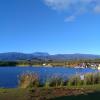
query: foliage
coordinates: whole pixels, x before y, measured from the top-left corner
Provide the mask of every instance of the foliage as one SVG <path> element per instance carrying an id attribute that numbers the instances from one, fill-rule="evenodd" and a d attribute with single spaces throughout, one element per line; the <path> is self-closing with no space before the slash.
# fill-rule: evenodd
<path id="1" fill-rule="evenodd" d="M 29 88 L 34 87 L 39 87 L 39 82 L 40 84 L 39 79 L 39 77 L 37 73 L 36 73 L 26 72 L 28 73 L 23 73 L 20 77 L 19 84 L 20 88 L 28 88 L 31 87 Z"/>
<path id="2" fill-rule="evenodd" d="M 27 73 L 23 73 L 20 77 L 19 85 L 21 88 L 36 87 L 41 87 L 39 86 L 47 88 L 52 87 L 59 87 L 68 86 L 66 87 L 73 86 L 81 86 L 86 85 L 84 86 L 89 85 L 91 85 L 100 84 L 100 72 L 94 73 L 89 73 L 82 76 L 84 76 L 82 80 L 81 75 L 76 75 L 72 77 L 71 77 L 65 81 L 62 77 L 56 74 L 52 76 L 53 77 L 47 79 L 43 85 L 42 86 L 40 80 L 39 82 L 39 77 L 37 73 L 33 73 L 29 72 Z"/>
<path id="3" fill-rule="evenodd" d="M 0 61 L 0 66 L 16 66 L 17 64 L 17 62 L 13 61 Z"/>

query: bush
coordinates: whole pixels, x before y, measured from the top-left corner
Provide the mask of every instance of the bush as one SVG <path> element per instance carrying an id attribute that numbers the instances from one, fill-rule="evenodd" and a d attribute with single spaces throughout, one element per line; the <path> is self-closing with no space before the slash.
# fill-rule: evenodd
<path id="1" fill-rule="evenodd" d="M 100 82 L 100 72 L 96 72 L 98 73 L 94 73 L 94 82 L 95 84 L 99 84 Z"/>
<path id="2" fill-rule="evenodd" d="M 37 73 L 25 72 L 27 73 L 24 73 L 20 76 L 19 85 L 20 88 L 27 88 L 38 87 L 42 86 L 40 87 L 47 87 L 45 88 L 54 87 L 59 87 L 66 86 L 67 83 L 67 86 L 76 86 L 89 85 L 100 84 L 100 72 L 94 73 L 90 73 L 83 75 L 76 75 L 70 78 L 65 81 L 60 75 L 56 74 L 51 77 L 52 78 L 47 78 L 47 81 L 41 85 L 40 80 L 39 82 L 39 77 Z"/>
<path id="3" fill-rule="evenodd" d="M 19 85 L 20 88 L 24 88 L 35 87 L 39 87 L 40 82 L 39 81 L 39 77 L 37 73 L 25 72 L 27 73 L 24 73 L 20 76 Z"/>
<path id="4" fill-rule="evenodd" d="M 77 86 L 82 85 L 82 81 L 79 75 L 75 75 L 77 76 L 72 77 L 69 79 L 68 80 L 66 83 L 67 83 L 67 86 Z"/>
<path id="5" fill-rule="evenodd" d="M 47 80 L 45 83 L 45 87 L 59 87 L 63 86 L 64 81 L 61 77 L 57 75 L 53 75 L 52 78 L 48 79 Z"/>
<path id="6" fill-rule="evenodd" d="M 98 73 L 90 73 L 83 75 L 83 79 L 82 80 L 81 75 L 77 75 L 73 77 L 72 77 L 69 79 L 68 79 L 66 83 L 67 83 L 67 86 L 75 86 L 88 85 L 100 84 L 100 72 L 96 72 Z"/>
<path id="7" fill-rule="evenodd" d="M 87 85 L 99 84 L 100 82 L 100 72 L 96 72 L 98 73 L 90 73 L 85 75 L 84 84 Z"/>
<path id="8" fill-rule="evenodd" d="M 89 74 L 85 74 L 84 83 L 84 85 L 89 85 L 94 84 L 94 77 L 92 73 L 87 73 Z"/>

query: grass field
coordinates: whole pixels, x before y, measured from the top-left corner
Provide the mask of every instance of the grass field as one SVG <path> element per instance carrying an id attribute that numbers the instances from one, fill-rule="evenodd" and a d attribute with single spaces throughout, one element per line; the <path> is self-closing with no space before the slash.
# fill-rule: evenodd
<path id="1" fill-rule="evenodd" d="M 99 85 L 90 86 L 92 85 L 80 87 L 76 87 L 78 88 L 84 88 L 85 90 L 88 89 L 92 91 L 90 92 L 86 93 L 88 92 L 82 94 L 76 95 L 77 94 L 73 95 L 67 96 L 69 95 L 65 96 L 57 97 L 50 100 L 100 100 L 100 85 L 98 84 Z M 71 86 L 71 88 L 72 88 L 72 87 Z M 74 87 L 73 86 L 73 88 L 74 88 Z"/>
<path id="2" fill-rule="evenodd" d="M 100 98 L 100 85 L 90 85 L 88 86 L 84 86 L 78 87 L 72 86 L 74 87 L 68 87 L 52 88 L 35 88 L 31 89 L 33 88 L 29 89 L 16 89 L 18 88 L 14 89 L 0 89 L 0 100 L 96 100 L 94 99 L 99 100 Z"/>
<path id="3" fill-rule="evenodd" d="M 72 96 L 68 96 L 58 97 L 50 100 L 100 100 L 100 92 L 96 92 L 92 93 L 86 94 L 84 95 Z"/>

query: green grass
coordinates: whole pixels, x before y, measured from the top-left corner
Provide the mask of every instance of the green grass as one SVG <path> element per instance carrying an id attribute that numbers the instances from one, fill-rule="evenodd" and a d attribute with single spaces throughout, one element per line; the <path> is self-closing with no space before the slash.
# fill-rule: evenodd
<path id="1" fill-rule="evenodd" d="M 0 89 L 0 100 L 28 100 L 29 98 L 27 94 L 28 92 L 28 90 L 24 89 Z"/>
<path id="2" fill-rule="evenodd" d="M 100 84 L 100 72 L 96 73 L 89 73 L 84 75 L 83 74 L 81 79 L 80 75 L 76 75 L 72 77 L 65 81 L 62 77 L 61 79 L 61 76 L 59 74 L 55 74 L 50 78 L 48 78 L 46 82 L 43 84 L 42 85 L 39 79 L 39 75 L 37 73 L 29 72 L 25 72 L 27 73 L 23 73 L 20 77 L 19 82 L 19 87 L 22 88 L 28 88 L 39 87 L 43 87 L 47 88 L 52 87 L 63 87 L 67 86 L 65 87 L 78 86 L 82 86 L 91 85 Z"/>
<path id="3" fill-rule="evenodd" d="M 51 87 L 48 88 L 42 87 L 31 89 L 18 89 L 20 88 L 12 89 L 0 89 L 0 100 L 40 100 L 42 99 L 33 99 L 34 97 L 36 98 L 40 98 L 44 97 L 42 98 L 46 97 L 50 99 L 51 100 L 77 100 L 75 99 L 80 100 L 93 100 L 97 99 L 96 100 L 100 99 L 100 84 L 96 84 L 98 85 L 94 85 L 78 86 L 62 87 L 57 88 Z M 72 89 L 76 89 L 93 90 L 93 93 L 91 93 L 80 95 L 74 95 L 70 96 L 64 95 L 63 97 L 63 95 L 59 97 L 59 95 L 56 95 L 56 98 L 55 98 L 55 94 L 52 93 L 55 91 L 56 88 L 58 93 L 59 92 L 60 94 L 60 89 L 62 90 L 61 92 L 64 90 L 62 89 L 67 89 L 65 90 Z M 48 99 L 44 99 L 42 100 L 47 100 Z M 86 90 L 85 92 L 87 92 Z M 53 97 L 54 99 L 52 99 Z"/>
<path id="4" fill-rule="evenodd" d="M 19 82 L 19 87 L 22 88 L 26 88 L 39 87 L 40 84 L 38 74 L 37 73 L 29 72 L 25 72 L 27 73 L 23 73 L 20 77 Z"/>
<path id="5" fill-rule="evenodd" d="M 86 85 L 82 86 L 71 86 L 67 88 L 69 89 L 73 89 L 71 88 L 75 89 L 74 88 L 80 89 L 82 88 L 85 89 L 89 89 L 94 91 L 90 93 L 77 95 L 65 96 L 57 97 L 49 100 L 100 100 L 100 84 L 95 84 L 97 85 L 88 85 L 84 86 Z"/>
<path id="6" fill-rule="evenodd" d="M 58 75 L 56 75 L 49 79 L 42 85 L 40 85 L 39 77 L 37 73 L 36 73 L 26 72 L 28 73 L 23 73 L 20 77 L 19 83 L 19 87 L 15 89 L 0 89 L 0 100 L 41 100 L 42 97 L 42 100 L 48 100 L 45 98 L 50 98 L 50 99 L 51 100 L 51 98 L 54 98 L 53 100 L 77 100 L 75 99 L 80 100 L 91 100 L 89 99 L 93 100 L 97 97 L 99 100 L 100 98 L 100 73 L 96 73 L 92 74 L 91 73 L 87 74 L 84 76 L 84 80 L 81 80 L 79 75 L 77 76 L 75 76 L 66 81 L 65 81 Z M 78 94 L 77 96 L 73 95 L 69 96 L 66 94 L 60 94 L 64 91 L 71 90 L 73 90 L 69 92 L 69 94 L 75 90 L 73 89 L 80 89 L 80 92 L 78 92 L 77 90 L 75 94 L 79 93 Z M 84 89 L 87 94 L 85 94 L 81 95 L 81 93 Z M 92 90 L 92 93 L 88 93 L 88 90 Z M 36 99 L 33 99 L 34 98 Z"/>
<path id="7" fill-rule="evenodd" d="M 68 96 L 58 97 L 50 100 L 100 100 L 100 92 L 93 92 L 95 93 L 90 93 L 86 95 L 82 95 L 74 96 Z"/>

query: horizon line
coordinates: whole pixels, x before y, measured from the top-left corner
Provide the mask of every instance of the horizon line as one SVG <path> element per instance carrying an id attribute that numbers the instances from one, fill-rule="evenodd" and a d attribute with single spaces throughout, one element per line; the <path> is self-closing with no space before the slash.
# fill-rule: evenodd
<path id="1" fill-rule="evenodd" d="M 100 54 L 96 54 L 92 53 L 93 54 L 89 53 L 51 53 L 47 52 L 43 51 L 45 52 L 40 51 L 32 52 L 24 52 L 18 51 L 20 52 L 16 51 L 8 51 L 6 52 L 0 52 L 0 54 L 5 53 L 19 53 L 28 54 L 41 53 L 46 53 L 50 55 L 55 55 L 60 54 L 64 55 L 62 54 L 82 54 L 86 55 L 84 54 L 93 55 L 100 55 Z"/>

